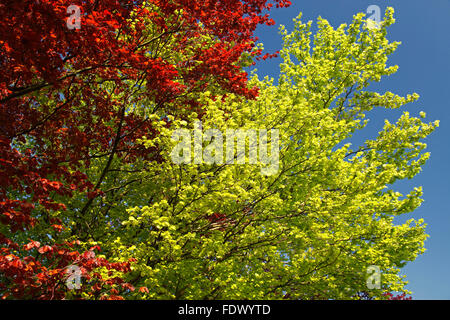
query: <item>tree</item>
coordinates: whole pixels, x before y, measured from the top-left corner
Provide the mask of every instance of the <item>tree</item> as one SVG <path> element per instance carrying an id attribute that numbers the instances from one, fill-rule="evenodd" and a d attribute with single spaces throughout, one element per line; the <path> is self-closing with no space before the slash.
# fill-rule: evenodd
<path id="1" fill-rule="evenodd" d="M 87 279 L 95 270 L 94 279 L 83 288 L 84 298 L 119 298 L 133 288 L 121 280 L 121 273 L 128 272 L 130 259 L 108 253 L 113 262 L 106 261 L 104 255 L 97 258 L 93 253 L 99 247 L 86 244 L 97 234 L 97 211 L 91 207 L 104 194 L 114 194 L 122 189 L 120 185 L 110 189 L 105 188 L 106 181 L 117 179 L 114 172 L 132 164 L 137 159 L 161 162 L 158 146 L 145 148 L 135 140 L 144 136 L 155 138 L 159 135 L 151 123 L 151 116 L 158 112 L 175 114 L 179 117 L 200 108 L 196 96 L 206 88 L 218 94 L 233 93 L 252 99 L 257 95 L 257 88 L 247 87 L 247 76 L 242 67 L 250 64 L 253 57 L 261 55 L 261 49 L 254 46 L 253 32 L 258 24 L 274 24 L 266 12 L 273 5 L 264 0 L 195 1 L 191 0 L 108 1 L 29 0 L 20 2 L 4 0 L 0 2 L 0 66 L 2 70 L 0 77 L 0 217 L 3 224 L 0 228 L 1 253 L 0 258 L 1 284 L 0 291 L 4 297 L 53 299 L 68 296 L 64 281 L 67 266 L 78 263 Z M 67 29 L 67 7 L 77 4 L 81 12 L 81 29 Z M 289 0 L 274 0 L 278 7 L 289 5 Z M 110 204 L 100 204 L 101 211 Z M 121 285 L 121 294 L 114 286 Z"/>
<path id="2" fill-rule="evenodd" d="M 113 178 L 105 180 L 104 188 L 114 188 L 120 182 L 121 192 L 104 194 L 95 204 L 97 227 L 92 233 L 92 245 L 99 244 L 111 256 L 132 257 L 137 260 L 126 280 L 134 285 L 150 288 L 148 293 L 132 293 L 129 297 L 173 299 L 359 299 L 364 291 L 366 298 L 387 299 L 385 292 L 407 292 L 401 268 L 424 251 L 425 225 L 422 218 L 395 225 L 394 217 L 413 211 L 421 204 L 422 188 L 415 188 L 406 196 L 394 190 L 395 181 L 414 177 L 428 158 L 423 140 L 438 126 L 438 122 L 424 124 L 425 113 L 416 118 L 405 111 L 395 124 L 387 121 L 377 136 L 354 148 L 348 141 L 367 125 L 366 115 L 374 108 L 396 109 L 417 100 L 417 93 L 402 97 L 390 92 L 380 93 L 368 90 L 370 84 L 396 72 L 397 66 L 387 66 L 387 58 L 400 43 L 387 41 L 387 28 L 394 23 L 393 10 L 389 8 L 379 29 L 367 28 L 363 14 L 357 14 L 351 24 L 332 28 L 326 20 L 319 18 L 317 32 L 312 39 L 311 22 L 303 23 L 299 16 L 291 33 L 281 28 L 284 44 L 279 82 L 276 86 L 272 80 L 253 77 L 250 84 L 261 88 L 257 99 L 251 100 L 234 94 L 218 95 L 207 91 L 199 97 L 202 130 L 199 130 L 198 113 L 192 112 L 182 119 L 167 112 L 152 115 L 154 127 L 159 133 L 157 137 L 145 137 L 139 140 L 147 149 L 158 144 L 162 161 L 140 159 L 122 167 Z M 224 133 L 228 129 L 254 130 L 279 129 L 279 167 L 261 174 L 264 163 L 229 164 L 224 161 L 174 163 L 172 151 L 181 143 L 173 134 L 175 129 L 186 129 L 194 135 L 212 128 Z M 380 288 L 367 288 L 367 270 L 370 265 L 378 266 L 381 273 Z M 214 144 L 221 135 L 217 134 L 212 141 L 209 135 L 201 148 L 220 153 L 220 148 Z M 269 147 L 275 147 L 275 135 L 270 135 Z"/>
<path id="3" fill-rule="evenodd" d="M 252 34 L 258 23 L 274 24 L 264 12 L 272 6 L 264 0 L 192 1 L 79 1 L 82 12 L 81 29 L 68 30 L 66 24 L 68 1 L 23 1 L 20 6 L 11 1 L 1 1 L 0 43 L 2 71 L 0 85 L 0 206 L 1 210 L 0 243 L 0 291 L 3 298 L 159 299 L 164 298 L 330 299 L 389 298 L 386 292 L 406 292 L 400 269 L 424 251 L 425 225 L 421 219 L 394 225 L 394 217 L 414 210 L 421 204 L 421 188 L 416 188 L 405 196 L 394 190 L 394 181 L 415 177 L 429 156 L 422 141 L 438 126 L 438 122 L 426 123 L 405 111 L 396 123 L 387 122 L 378 136 L 355 148 L 350 145 L 351 138 L 366 126 L 366 114 L 374 108 L 399 108 L 418 99 L 416 93 L 403 98 L 388 91 L 382 94 L 368 90 L 368 85 L 396 72 L 396 66 L 387 67 L 387 58 L 399 45 L 386 39 L 387 29 L 394 22 L 392 9 L 388 9 L 379 29 L 366 28 L 363 14 L 356 15 L 352 23 L 333 29 L 325 19 L 318 19 L 318 31 L 311 40 L 311 22 L 302 23 L 299 16 L 292 34 L 282 29 L 284 44 L 279 82 L 254 76 L 249 82 L 244 71 L 262 51 Z M 267 137 L 270 155 L 256 163 L 228 164 L 220 155 L 220 134 L 232 129 L 246 130 L 248 143 L 254 142 L 250 132 L 259 132 L 258 147 L 259 155 Z M 201 152 L 207 161 L 176 163 L 173 152 L 179 144 L 173 133 L 193 133 L 197 146 L 199 133 L 208 135 L 200 148 L 194 148 L 194 156 Z M 82 273 L 82 290 L 68 291 L 64 283 L 68 266 L 78 265 Z M 379 289 L 367 290 L 367 268 L 373 265 L 379 266 L 382 281 Z M 289 5 L 289 1 L 274 1 L 279 6 Z"/>

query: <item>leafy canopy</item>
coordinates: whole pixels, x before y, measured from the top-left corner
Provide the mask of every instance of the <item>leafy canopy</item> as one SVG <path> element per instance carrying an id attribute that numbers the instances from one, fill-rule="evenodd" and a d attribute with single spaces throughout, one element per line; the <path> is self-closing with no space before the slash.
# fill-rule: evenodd
<path id="1" fill-rule="evenodd" d="M 417 93 L 402 97 L 390 92 L 370 92 L 369 85 L 397 72 L 397 66 L 387 66 L 387 60 L 400 43 L 387 40 L 387 28 L 394 23 L 393 10 L 389 8 L 379 28 L 367 28 L 363 13 L 356 15 L 351 23 L 334 28 L 324 19 L 318 18 L 318 31 L 312 35 L 312 22 L 302 23 L 300 14 L 291 33 L 281 27 L 284 44 L 278 84 L 272 79 L 253 77 L 248 83 L 242 67 L 249 66 L 262 47 L 255 46 L 252 32 L 258 23 L 273 23 L 262 13 L 266 0 L 227 1 L 235 25 L 227 22 L 227 10 L 210 5 L 207 12 L 187 1 L 162 2 L 154 0 L 133 9 L 126 0 L 119 8 L 118 25 L 127 22 L 127 27 L 116 32 L 114 19 L 101 25 L 112 32 L 108 42 L 124 50 L 103 52 L 100 65 L 91 51 L 86 57 L 82 51 L 62 62 L 54 55 L 54 64 L 66 68 L 44 69 L 21 80 L 19 88 L 11 87 L 17 71 L 12 65 L 5 74 L 7 86 L 0 87 L 4 105 L 27 121 L 6 124 L 0 144 L 4 165 L 1 197 L 6 223 L 0 228 L 2 248 L 0 267 L 4 271 L 2 293 L 25 297 L 54 298 L 50 293 L 57 287 L 57 298 L 200 299 L 311 299 L 386 298 L 386 291 L 407 292 L 400 269 L 424 251 L 425 225 L 422 219 L 395 224 L 394 217 L 413 211 L 421 204 L 421 187 L 403 195 L 393 189 L 394 182 L 417 175 L 428 158 L 423 141 L 439 124 L 423 122 L 424 112 L 417 118 L 405 111 L 395 124 L 387 121 L 376 137 L 354 147 L 349 141 L 367 126 L 367 116 L 373 108 L 398 109 L 418 99 Z M 204 129 L 279 130 L 279 167 L 269 175 L 261 175 L 262 164 L 174 164 L 170 155 L 177 142 L 171 138 L 175 129 L 192 129 L 199 119 Z M 68 293 L 61 283 L 66 265 L 79 260 L 84 269 L 82 290 Z M 375 264 L 382 270 L 381 289 L 368 290 L 366 269 Z M 81 45 L 96 48 L 109 44 L 83 33 L 78 40 Z M 21 46 L 9 39 L 5 47 L 14 61 Z M 14 282 L 18 273 L 27 281 Z M 35 228 L 20 229 L 37 221 Z M 71 251 L 69 244 L 86 252 Z M 30 55 L 30 64 L 39 65 Z M 61 50 L 68 44 L 61 39 Z M 283 6 L 289 1 L 275 1 Z M 55 259 L 56 253 L 66 258 Z M 5 106 L 1 115 L 6 118 Z"/>
<path id="2" fill-rule="evenodd" d="M 150 288 L 143 298 L 228 299 L 275 299 L 284 297 L 294 299 L 339 299 L 358 298 L 362 292 L 372 298 L 386 298 L 385 292 L 395 291 L 406 292 L 406 282 L 400 271 L 405 264 L 424 252 L 425 225 L 422 219 L 411 219 L 400 225 L 394 223 L 395 217 L 415 210 L 421 203 L 422 188 L 414 188 L 407 196 L 395 191 L 392 186 L 395 181 L 414 177 L 428 158 L 423 140 L 438 126 L 438 122 L 423 123 L 424 112 L 415 118 L 405 111 L 395 124 L 387 121 L 377 136 L 358 146 L 347 142 L 367 125 L 366 115 L 374 108 L 398 109 L 418 99 L 417 93 L 402 97 L 390 92 L 379 93 L 368 90 L 370 84 L 396 72 L 397 66 L 387 66 L 387 59 L 400 43 L 387 41 L 387 28 L 394 23 L 393 10 L 388 9 L 379 29 L 367 28 L 363 14 L 356 15 L 351 24 L 334 28 L 324 19 L 318 18 L 318 32 L 312 37 L 311 22 L 303 23 L 299 16 L 291 33 L 281 28 L 284 44 L 279 85 L 274 85 L 273 80 L 253 78 L 250 83 L 261 88 L 257 100 L 249 100 L 233 94 L 222 96 L 205 92 L 200 99 L 203 130 L 214 128 L 224 132 L 228 129 L 280 129 L 280 169 L 269 176 L 260 175 L 260 165 L 174 164 L 169 155 L 176 143 L 171 138 L 173 130 L 179 128 L 192 128 L 199 115 L 193 111 L 182 119 L 163 113 L 153 114 L 154 126 L 158 128 L 159 136 L 138 140 L 147 147 L 159 145 L 163 162 L 137 161 L 106 182 L 104 188 L 112 188 L 118 180 L 123 185 L 122 192 L 127 194 L 123 201 L 107 196 L 99 200 L 95 213 L 100 222 L 92 235 L 93 243 L 102 245 L 111 257 L 136 257 L 129 282 Z M 381 289 L 367 290 L 367 268 L 371 265 L 378 265 L 382 272 Z M 103 214 L 101 203 L 114 204 L 114 208 Z"/>

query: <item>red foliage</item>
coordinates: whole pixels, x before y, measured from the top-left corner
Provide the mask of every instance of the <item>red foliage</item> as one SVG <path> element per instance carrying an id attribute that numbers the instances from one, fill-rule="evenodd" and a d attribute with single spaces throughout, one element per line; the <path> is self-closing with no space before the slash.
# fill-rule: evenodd
<path id="1" fill-rule="evenodd" d="M 93 248 L 81 254 L 77 251 L 72 251 L 75 243 L 66 243 L 65 245 L 41 246 L 39 242 L 33 241 L 23 246 L 24 251 L 34 251 L 34 255 L 29 252 L 27 256 L 21 258 L 17 255 L 8 253 L 8 249 L 2 248 L 3 253 L 0 257 L 0 268 L 6 281 L 0 282 L 0 291 L 3 299 L 10 297 L 24 299 L 61 299 L 65 298 L 68 291 L 65 285 L 68 276 L 67 266 L 74 265 L 80 268 L 82 278 L 85 283 L 81 289 L 85 292 L 96 296 L 102 294 L 101 298 L 107 298 L 111 295 L 117 294 L 119 292 L 111 286 L 120 284 L 123 290 L 135 290 L 132 286 L 126 283 L 121 279 L 117 277 L 109 279 L 103 279 L 99 273 L 93 272 L 96 268 L 103 267 L 123 272 L 130 272 L 130 263 L 110 263 L 104 259 L 95 257 L 94 250 L 99 248 Z M 43 263 L 47 261 L 51 263 Z"/>
<path id="2" fill-rule="evenodd" d="M 256 57 L 262 52 L 253 51 L 255 39 L 253 33 L 258 24 L 274 24 L 266 12 L 273 5 L 264 0 L 150 0 L 152 10 L 142 7 L 142 1 L 122 0 L 0 0 L 0 138 L 0 222 L 5 226 L 0 233 L 0 292 L 4 297 L 47 299 L 63 299 L 67 292 L 64 282 L 67 266 L 74 264 L 83 269 L 83 276 L 90 284 L 90 290 L 85 284 L 83 290 L 102 298 L 120 299 L 122 294 L 115 289 L 104 289 L 119 283 L 124 291 L 135 290 L 120 279 L 106 280 L 93 271 L 100 266 L 125 272 L 129 272 L 129 263 L 117 264 L 95 257 L 94 249 L 82 252 L 76 251 L 77 244 L 59 239 L 58 235 L 66 228 L 63 222 L 51 217 L 48 212 L 67 209 L 55 197 L 71 197 L 75 191 L 86 193 L 87 203 L 79 212 L 83 215 L 95 197 L 102 194 L 101 186 L 104 174 L 96 181 L 90 181 L 83 169 L 88 166 L 93 153 L 119 157 L 125 162 L 132 162 L 138 157 L 150 157 L 159 162 L 158 149 L 148 150 L 134 143 L 137 137 L 157 135 L 148 120 L 125 112 L 126 106 L 121 102 L 131 97 L 136 104 L 143 99 L 154 102 L 157 109 L 171 103 L 187 108 L 198 108 L 197 103 L 187 94 L 201 91 L 210 86 L 250 98 L 256 97 L 257 88 L 247 88 L 247 74 L 240 68 L 240 60 L 245 51 Z M 44 245 L 36 241 L 22 243 L 26 231 L 38 224 L 48 224 L 43 230 L 42 238 L 60 240 L 60 244 Z M 73 4 L 81 8 L 81 28 L 70 30 L 66 24 L 68 6 Z M 169 49 L 183 54 L 184 60 L 175 62 L 157 55 L 159 45 L 171 41 L 176 44 Z M 147 83 L 138 96 L 134 95 L 130 83 L 139 85 L 144 79 Z M 102 84 L 105 80 L 114 84 L 114 93 L 123 97 L 115 99 Z M 155 35 L 149 38 L 145 31 L 149 22 L 155 26 Z M 215 45 L 207 46 L 202 35 L 210 35 L 215 41 Z M 277 7 L 289 6 L 290 2 L 286 0 L 273 0 Z M 82 236 L 83 229 L 74 228 L 74 235 Z M 184 54 L 187 48 L 194 48 L 189 55 Z M 140 288 L 140 292 L 147 292 L 148 288 Z"/>
<path id="3" fill-rule="evenodd" d="M 392 293 L 388 292 L 384 294 L 388 299 L 389 300 L 412 300 L 412 298 L 411 296 L 407 297 L 405 293 L 404 293 L 397 295 L 394 296 Z"/>

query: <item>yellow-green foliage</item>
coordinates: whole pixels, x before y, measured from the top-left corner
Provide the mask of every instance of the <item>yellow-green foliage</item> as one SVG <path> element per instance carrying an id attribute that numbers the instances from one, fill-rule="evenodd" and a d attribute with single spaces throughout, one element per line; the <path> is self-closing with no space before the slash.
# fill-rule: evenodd
<path id="1" fill-rule="evenodd" d="M 149 293 L 131 293 L 129 298 L 146 299 L 219 299 L 281 299 L 287 292 L 292 299 L 351 299 L 363 291 L 375 298 L 382 298 L 385 291 L 404 291 L 406 280 L 398 273 L 407 261 L 412 261 L 424 251 L 425 225 L 422 218 L 395 225 L 393 217 L 415 210 L 421 203 L 421 188 L 415 188 L 405 196 L 391 188 L 395 181 L 414 177 L 429 156 L 422 141 L 439 123 L 422 123 L 423 112 L 418 119 L 406 112 L 394 123 L 386 122 L 379 135 L 359 146 L 352 145 L 347 141 L 366 125 L 366 115 L 374 108 L 398 109 L 418 99 L 417 93 L 401 97 L 390 92 L 380 93 L 368 91 L 369 84 L 395 72 L 397 67 L 387 67 L 387 56 L 395 51 L 399 43 L 387 41 L 386 30 L 394 22 L 392 9 L 388 9 L 379 29 L 365 27 L 364 14 L 356 15 L 351 25 L 342 25 L 335 29 L 324 19 L 318 18 L 318 32 L 313 36 L 310 30 L 311 22 L 303 23 L 298 16 L 291 34 L 281 27 L 284 44 L 279 85 L 274 85 L 273 80 L 253 78 L 250 83 L 261 88 L 258 100 L 250 101 L 230 95 L 223 99 L 206 92 L 199 100 L 204 106 L 203 129 L 216 128 L 224 132 L 227 128 L 260 129 L 280 129 L 279 171 L 269 176 L 261 175 L 260 165 L 238 165 L 174 164 L 169 156 L 175 142 L 171 140 L 172 129 L 180 128 L 192 129 L 196 116 L 194 112 L 181 121 L 175 118 L 170 128 L 166 128 L 160 114 L 152 115 L 154 124 L 162 133 L 154 140 L 144 138 L 139 142 L 149 146 L 160 146 L 164 161 L 160 163 L 137 161 L 106 179 L 105 186 L 128 185 L 120 190 L 120 195 L 104 197 L 93 211 L 96 221 L 92 238 L 85 241 L 99 243 L 108 259 L 122 261 L 132 257 L 137 259 L 129 279 L 135 286 L 148 286 Z M 368 290 L 366 269 L 371 265 L 377 265 L 382 269 L 381 289 Z M 212 223 L 206 218 L 214 214 L 224 215 L 228 218 L 221 223 Z"/>

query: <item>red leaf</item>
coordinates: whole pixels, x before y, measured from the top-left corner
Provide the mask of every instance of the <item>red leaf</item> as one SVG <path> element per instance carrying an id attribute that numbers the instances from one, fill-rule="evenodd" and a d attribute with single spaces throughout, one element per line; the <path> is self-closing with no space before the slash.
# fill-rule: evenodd
<path id="1" fill-rule="evenodd" d="M 38 248 L 40 247 L 40 243 L 36 241 L 31 241 L 31 242 L 25 245 L 24 248 L 24 249 L 28 251 L 34 248 Z"/>

